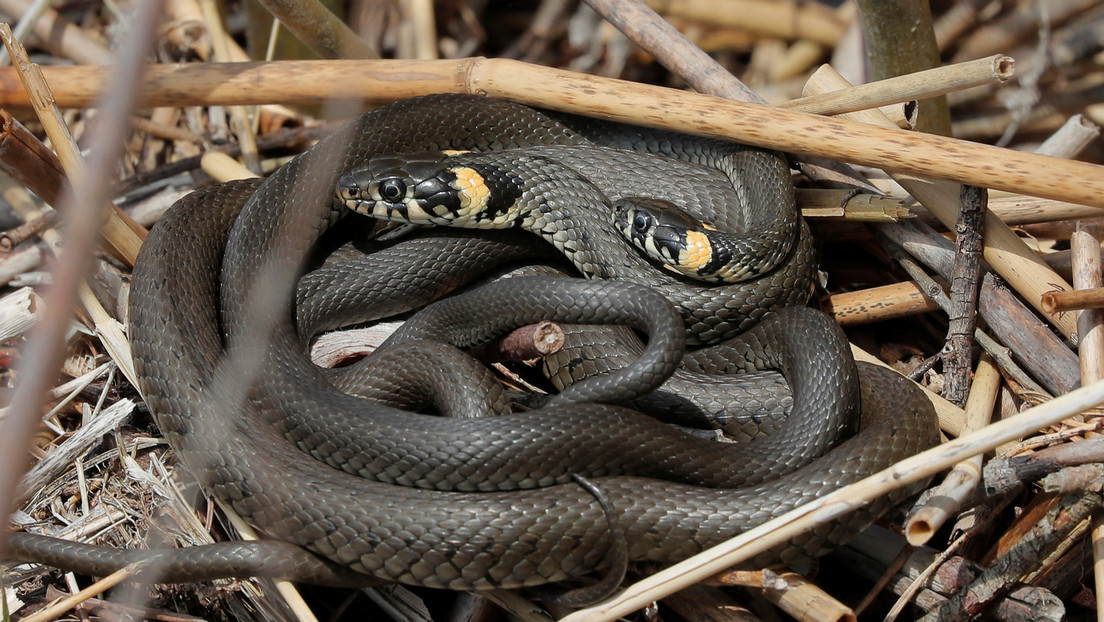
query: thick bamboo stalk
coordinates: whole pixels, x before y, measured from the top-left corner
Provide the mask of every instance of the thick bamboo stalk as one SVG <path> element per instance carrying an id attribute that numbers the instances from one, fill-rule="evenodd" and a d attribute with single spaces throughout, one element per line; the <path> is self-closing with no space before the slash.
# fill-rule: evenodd
<path id="1" fill-rule="evenodd" d="M 1014 72 L 1014 60 L 1009 56 L 997 55 L 968 62 L 939 67 L 855 86 L 845 89 L 807 96 L 778 104 L 778 107 L 816 114 L 832 115 L 880 107 L 891 104 L 929 98 L 980 85 L 1005 82 Z"/>
<path id="2" fill-rule="evenodd" d="M 803 155 L 819 155 L 894 171 L 1104 207 L 1104 170 L 1100 166 L 1024 153 L 937 136 L 926 135 L 726 100 L 687 92 L 543 67 L 505 59 L 471 59 L 452 61 L 326 61 L 150 66 L 137 94 L 142 106 L 271 103 L 317 103 L 335 97 L 363 97 L 377 103 L 432 92 L 465 92 L 489 95 L 532 105 L 741 142 Z M 43 68 L 48 81 L 58 86 L 57 101 L 62 108 L 91 106 L 106 74 L 100 68 Z M 0 106 L 25 102 L 25 95 L 5 71 L 0 71 Z"/>
<path id="3" fill-rule="evenodd" d="M 991 213 L 987 213 L 985 221 L 984 257 L 1003 278 L 1031 304 L 1044 313 L 1063 334 L 1071 338 L 1076 334 L 1075 318 L 1071 314 L 1061 313 L 1056 314 L 1048 313 L 1043 309 L 1041 300 L 1044 293 L 1057 289 L 1070 290 L 1071 286 L 1052 270 L 1006 225 Z M 916 178 L 906 175 L 895 174 L 894 178 L 916 197 L 947 227 L 953 229 L 956 221 L 959 191 L 957 185 Z M 819 93 L 845 87 L 846 81 L 827 65 L 812 78 L 806 88 Z M 849 117 L 884 126 L 892 124 L 883 115 L 875 111 L 850 112 Z M 1019 169 L 1018 176 L 1038 178 L 1049 176 L 1051 168 L 1033 169 Z M 983 164 L 1017 169 L 1020 165 L 1006 159 L 1001 165 L 995 159 Z M 973 183 L 947 176 L 933 175 L 938 179 L 963 182 L 985 187 L 998 187 L 985 183 Z M 961 166 L 968 167 L 979 163 L 961 162 Z M 1066 183 L 1075 184 L 1077 180 L 1069 179 Z M 1067 162 L 1054 158 L 1053 162 Z M 994 153 L 993 158 L 1004 158 Z M 1002 153 L 1014 153 L 1005 149 Z"/>
<path id="4" fill-rule="evenodd" d="M 697 582 L 800 535 L 809 529 L 891 490 L 926 478 L 967 458 L 990 451 L 1003 443 L 1023 437 L 1104 402 L 1104 380 L 1082 388 L 1004 420 L 906 459 L 879 473 L 800 507 L 691 558 L 671 566 L 631 586 L 612 599 L 562 618 L 562 622 L 602 622 L 612 620 L 645 606 L 689 584 Z"/>

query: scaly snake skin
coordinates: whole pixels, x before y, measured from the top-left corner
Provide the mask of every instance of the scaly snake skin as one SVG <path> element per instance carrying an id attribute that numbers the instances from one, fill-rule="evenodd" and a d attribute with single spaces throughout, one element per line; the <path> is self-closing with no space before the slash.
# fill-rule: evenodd
<path id="1" fill-rule="evenodd" d="M 575 280 L 493 284 L 494 304 L 482 290 L 445 300 L 414 317 L 384 349 L 427 338 L 479 343 L 499 332 L 543 317 L 568 322 L 623 321 L 649 333 L 648 350 L 632 370 L 575 385 L 541 412 L 468 420 L 417 415 L 331 393 L 325 372 L 307 365 L 288 300 L 313 245 L 335 218 L 331 197 L 339 174 L 375 154 L 447 149 L 496 150 L 533 144 L 585 144 L 587 139 L 556 120 L 528 108 L 483 98 L 439 96 L 401 102 L 364 116 L 261 182 L 239 182 L 200 190 L 183 200 L 152 232 L 135 267 L 130 316 L 134 355 L 145 397 L 164 434 L 202 484 L 272 539 L 286 542 L 270 552 L 261 545 L 191 552 L 187 565 L 174 565 L 171 553 L 160 580 L 183 581 L 250 573 L 326 583 L 357 583 L 358 577 L 453 589 L 516 587 L 583 578 L 605 565 L 611 540 L 607 515 L 594 496 L 571 480 L 583 474 L 601 490 L 628 542 L 630 559 L 669 562 L 687 557 L 824 493 L 873 473 L 938 441 L 932 408 L 915 386 L 895 373 L 861 365 L 862 421 L 860 433 L 815 461 L 779 477 L 760 465 L 757 484 L 736 483 L 747 450 L 689 438 L 624 407 L 585 403 L 591 398 L 630 399 L 667 378 L 678 363 L 685 326 L 665 303 L 644 286 Z M 808 268 L 780 268 L 734 294 L 736 303 L 701 286 L 697 297 L 710 300 L 701 314 L 705 328 L 686 331 L 691 339 L 708 340 L 757 321 L 773 304 L 796 296 L 785 289 L 808 280 Z M 99 574 L 134 560 L 133 552 L 103 552 L 12 533 L 11 555 Z M 913 492 L 903 489 L 752 562 L 788 562 L 822 553 Z M 796 311 L 777 321 L 796 343 L 817 343 L 829 327 L 816 314 Z M 356 404 L 363 412 L 356 423 L 307 399 L 316 395 L 333 405 Z M 347 439 L 331 425 L 380 435 Z M 642 477 L 635 468 L 666 478 L 679 477 L 692 483 Z M 284 386 L 296 374 L 306 375 L 298 386 Z M 675 455 L 653 453 L 673 443 Z M 428 268 L 407 265 L 408 275 Z"/>

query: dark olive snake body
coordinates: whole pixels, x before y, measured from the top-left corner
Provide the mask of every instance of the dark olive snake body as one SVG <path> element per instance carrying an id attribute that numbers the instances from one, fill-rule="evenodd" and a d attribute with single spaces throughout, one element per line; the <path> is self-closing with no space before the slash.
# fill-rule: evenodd
<path id="1" fill-rule="evenodd" d="M 694 284 L 692 297 L 708 300 L 705 312 L 682 306 L 683 321 L 646 286 L 573 280 L 507 281 L 440 302 L 409 320 L 383 350 L 433 339 L 474 346 L 518 325 L 545 318 L 574 323 L 622 322 L 649 334 L 646 352 L 630 366 L 567 388 L 547 409 L 501 417 L 462 419 L 418 415 L 331 392 L 326 373 L 310 365 L 288 301 L 313 244 L 335 219 L 330 197 L 340 174 L 378 154 L 454 149 L 485 151 L 550 144 L 585 145 L 590 140 L 553 118 L 528 108 L 482 98 L 443 96 L 405 101 L 366 115 L 261 182 L 239 182 L 196 191 L 166 216 L 151 234 L 136 265 L 130 314 L 134 355 L 146 399 L 166 437 L 203 485 L 271 538 L 311 551 L 299 557 L 285 547 L 267 556 L 262 546 L 239 554 L 195 552 L 188 568 L 166 566 L 164 580 L 187 581 L 221 574 L 265 574 L 326 583 L 356 583 L 342 568 L 376 579 L 460 590 L 523 586 L 583 578 L 607 562 L 611 526 L 595 497 L 571 480 L 575 474 L 589 478 L 609 500 L 634 560 L 676 561 L 938 442 L 931 407 L 909 380 L 871 366 L 859 367 L 863 408 L 860 433 L 802 468 L 748 462 L 747 453 L 681 435 L 627 408 L 589 402 L 635 399 L 664 381 L 679 363 L 685 337 L 704 342 L 737 332 L 760 319 L 776 303 L 787 305 L 811 279 L 809 267 L 780 267 L 759 280 L 726 289 Z M 819 554 L 910 494 L 904 489 L 753 562 L 788 562 Z M 101 574 L 133 558 L 100 553 L 94 562 L 76 549 L 13 533 L 13 555 Z M 823 334 L 838 330 L 821 316 L 799 310 L 780 314 L 751 339 L 770 342 L 770 330 L 789 333 L 794 344 L 819 343 Z M 405 302 L 399 292 L 375 292 L 397 311 Z M 808 246 L 808 231 L 802 227 L 789 258 Z M 426 265 L 406 265 L 408 279 L 442 258 L 426 256 Z M 346 438 L 333 430 L 343 426 L 370 436 Z M 299 318 L 302 323 L 323 327 L 326 320 Z M 233 558 L 229 571 L 212 558 Z M 347 421 L 347 409 L 362 412 L 357 421 Z M 750 454 L 770 447 L 770 438 Z"/>

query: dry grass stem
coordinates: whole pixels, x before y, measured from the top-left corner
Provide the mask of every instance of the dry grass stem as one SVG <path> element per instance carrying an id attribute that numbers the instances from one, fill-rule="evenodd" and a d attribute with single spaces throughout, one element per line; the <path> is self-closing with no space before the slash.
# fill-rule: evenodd
<path id="1" fill-rule="evenodd" d="M 1005 82 L 1012 76 L 1014 65 L 1013 59 L 1007 56 L 997 55 L 991 57 L 953 65 L 949 65 L 829 92 L 812 95 L 778 104 L 778 107 L 816 114 L 831 115 L 882 107 L 891 104 L 929 98 L 980 85 Z"/>
<path id="2" fill-rule="evenodd" d="M 1041 154 L 1063 158 L 1074 158 L 1100 136 L 1100 126 L 1079 113 L 1072 116 L 1055 132 L 1040 144 L 1036 152 Z"/>
<path id="3" fill-rule="evenodd" d="M 378 58 L 378 53 L 321 3 L 316 0 L 261 0 L 261 4 L 301 41 L 322 58 Z"/>

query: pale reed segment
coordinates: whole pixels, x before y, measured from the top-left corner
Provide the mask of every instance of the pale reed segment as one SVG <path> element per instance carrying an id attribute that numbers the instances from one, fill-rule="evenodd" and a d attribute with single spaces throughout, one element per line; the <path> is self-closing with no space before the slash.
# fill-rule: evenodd
<path id="1" fill-rule="evenodd" d="M 830 314 L 836 322 L 843 326 L 852 326 L 905 317 L 939 310 L 938 304 L 927 296 L 918 284 L 912 281 L 898 283 L 831 295 L 825 305 L 824 310 Z"/>
<path id="2" fill-rule="evenodd" d="M 973 493 L 982 475 L 983 456 L 978 455 L 957 464 L 942 482 L 934 494 L 927 497 L 928 501 L 905 522 L 905 535 L 910 545 L 917 546 L 925 544 L 951 516 L 957 515 L 964 501 Z M 965 407 L 964 433 L 974 432 L 990 424 L 1001 380 L 999 371 L 989 355 L 983 354 L 978 364 Z"/>
<path id="3" fill-rule="evenodd" d="M 1052 290 L 1067 290 L 1073 288 L 1048 266 L 1005 224 L 994 213 L 986 211 L 984 228 L 984 257 L 1001 276 L 1036 309 L 1043 312 L 1066 337 L 1073 338 L 1076 334 L 1075 317 L 1066 313 L 1048 313 L 1041 303 L 1043 294 Z M 911 176 L 918 171 L 891 171 L 891 176 L 916 198 L 949 229 L 954 230 L 958 212 L 959 188 L 949 180 L 990 188 L 1009 189 L 978 180 L 970 181 L 963 178 L 932 176 L 945 181 L 935 181 Z M 1064 168 L 1061 163 L 1072 164 L 1071 161 L 1028 153 L 1035 162 L 1034 167 L 1019 162 L 1015 151 L 987 146 L 978 152 L 974 162 L 951 158 L 964 168 L 975 167 L 999 175 L 1003 173 L 1021 180 L 1033 178 L 1040 181 L 1051 176 L 1052 171 L 1060 176 L 1080 167 Z M 806 92 L 817 93 L 843 88 L 849 83 L 829 66 L 824 66 L 807 83 Z M 845 116 L 867 123 L 891 127 L 894 133 L 901 133 L 878 111 L 858 111 Z M 1076 176 L 1090 173 L 1084 171 L 1064 178 L 1058 185 L 1069 188 L 1087 181 Z M 1063 190 L 1046 197 L 1069 200 L 1072 193 Z M 955 140 L 958 145 L 982 146 Z M 1096 180 L 1104 187 L 1104 175 Z M 927 154 L 923 157 L 938 158 L 938 154 Z M 1074 199 L 1078 203 L 1100 204 Z M 930 135 L 913 133 L 917 137 Z M 1028 190 L 1026 194 L 1037 194 Z"/>
<path id="4" fill-rule="evenodd" d="M 1077 311 L 1087 309 L 1104 309 L 1104 287 L 1079 290 L 1060 290 L 1045 292 L 1042 296 L 1042 306 L 1051 313 Z"/>
<path id="5" fill-rule="evenodd" d="M 1076 390 L 1012 417 L 992 424 L 978 431 L 947 442 L 897 463 L 888 469 L 815 500 L 745 532 L 721 544 L 662 570 L 630 586 L 609 600 L 561 618 L 561 622 L 607 622 L 648 605 L 686 586 L 702 580 L 724 569 L 741 563 L 762 552 L 786 542 L 890 491 L 927 478 L 973 456 L 986 453 L 1003 443 L 1021 438 L 1104 402 L 1104 380 Z"/>
<path id="6" fill-rule="evenodd" d="M 787 587 L 779 589 L 764 589 L 762 593 L 765 598 L 796 619 L 811 622 L 854 622 L 857 618 L 854 611 L 799 574 L 792 572 L 786 572 L 779 575 Z"/>
<path id="7" fill-rule="evenodd" d="M 1078 348 L 1082 384 L 1088 384 L 1104 378 L 1104 313 L 1096 309 L 1087 309 L 1077 313 L 1077 326 L 1079 339 Z M 1075 291 L 1089 291 L 1104 286 L 1102 271 L 1100 242 L 1091 234 L 1086 231 L 1079 230 L 1072 233 L 1070 240 L 1072 257 L 1072 274 Z"/>
<path id="8" fill-rule="evenodd" d="M 934 97 L 955 91 L 982 85 L 1005 82 L 1014 72 L 1014 61 L 1011 57 L 999 55 L 931 69 L 834 91 L 808 96 L 778 104 L 781 108 L 816 114 L 833 115 L 861 110 L 867 110 L 892 104 Z"/>
<path id="9" fill-rule="evenodd" d="M 1104 213 L 1100 208 L 1050 199 L 1014 195 L 1001 197 L 991 197 L 989 203 L 989 209 L 1008 225 L 1017 225 L 1101 217 Z"/>
<path id="10" fill-rule="evenodd" d="M 846 30 L 847 24 L 829 7 L 815 3 L 792 0 L 647 0 L 647 5 L 660 14 L 681 17 L 724 27 L 741 29 L 758 34 L 789 40 L 803 39 L 834 47 Z"/>
<path id="11" fill-rule="evenodd" d="M 903 218 L 911 218 L 917 215 L 906 207 L 903 199 L 888 197 L 842 189 L 797 188 L 795 192 L 796 202 L 804 217 L 809 218 L 852 220 L 866 222 L 895 222 Z"/>
<path id="12" fill-rule="evenodd" d="M 211 151 L 204 154 L 200 160 L 200 166 L 203 171 L 219 182 L 225 182 L 259 177 L 258 175 L 232 157 L 222 152 Z"/>

